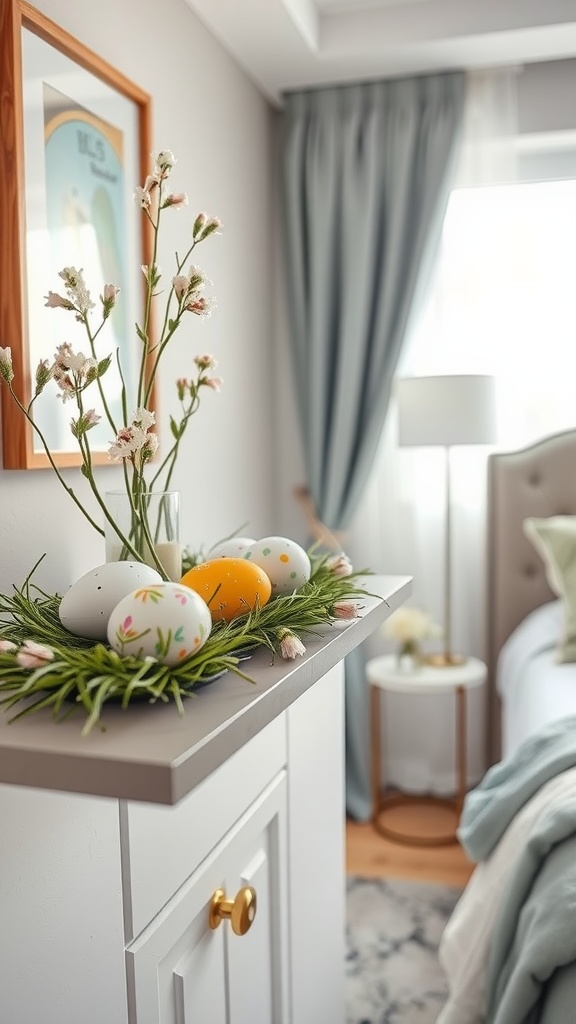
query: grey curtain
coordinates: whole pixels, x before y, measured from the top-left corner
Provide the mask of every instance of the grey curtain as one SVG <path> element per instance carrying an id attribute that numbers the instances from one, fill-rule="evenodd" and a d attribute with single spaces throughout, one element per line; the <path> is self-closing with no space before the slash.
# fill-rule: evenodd
<path id="1" fill-rule="evenodd" d="M 410 317 L 420 297 L 437 250 L 464 105 L 465 72 L 452 72 L 406 79 L 365 83 L 287 93 L 281 119 L 280 170 L 289 325 L 308 486 L 320 519 L 334 530 L 348 527 L 374 459 L 386 415 L 395 370 Z M 361 650 L 346 660 L 347 808 L 352 816 L 366 819 L 370 813 L 367 698 Z"/>

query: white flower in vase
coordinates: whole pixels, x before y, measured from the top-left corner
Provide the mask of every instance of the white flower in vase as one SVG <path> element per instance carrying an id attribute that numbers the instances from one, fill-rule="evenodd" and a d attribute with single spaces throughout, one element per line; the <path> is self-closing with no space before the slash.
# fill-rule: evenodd
<path id="1" fill-rule="evenodd" d="M 441 636 L 442 632 L 441 628 L 426 611 L 417 607 L 403 606 L 395 611 L 384 624 L 383 631 L 386 638 L 394 640 L 398 643 L 397 655 L 399 662 L 406 656 L 418 663 L 421 659 L 421 645 L 424 640 Z"/>

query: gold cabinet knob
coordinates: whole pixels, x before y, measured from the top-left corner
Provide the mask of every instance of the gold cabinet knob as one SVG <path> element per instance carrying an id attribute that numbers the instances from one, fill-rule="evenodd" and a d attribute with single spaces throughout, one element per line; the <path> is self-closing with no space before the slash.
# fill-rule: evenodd
<path id="1" fill-rule="evenodd" d="M 232 928 L 235 934 L 241 936 L 247 933 L 255 918 L 257 906 L 257 897 L 255 889 L 251 885 L 240 889 L 233 901 L 226 898 L 224 890 L 217 888 L 211 899 L 209 913 L 209 924 L 212 929 L 217 928 L 223 919 L 230 919 Z"/>

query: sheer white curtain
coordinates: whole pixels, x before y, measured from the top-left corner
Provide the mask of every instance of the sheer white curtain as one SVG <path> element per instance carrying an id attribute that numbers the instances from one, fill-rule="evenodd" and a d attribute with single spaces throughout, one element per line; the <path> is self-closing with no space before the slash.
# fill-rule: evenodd
<path id="1" fill-rule="evenodd" d="M 463 197 L 474 187 L 516 180 L 516 69 L 500 69 L 469 74 L 464 134 L 456 178 L 445 222 L 442 250 L 424 307 L 415 318 L 398 368 L 398 376 L 443 373 L 494 373 L 495 343 L 487 344 L 486 333 L 494 333 L 495 312 L 492 277 L 484 275 L 486 260 L 479 257 L 479 277 L 474 276 L 474 267 L 462 265 L 462 246 L 473 253 L 479 243 L 475 237 L 466 238 L 472 214 Z M 414 575 L 412 604 L 424 608 L 441 623 L 443 600 L 445 466 L 443 449 L 398 449 L 395 404 L 392 400 L 372 478 L 346 544 L 355 564 L 371 565 L 381 572 Z M 453 645 L 455 650 L 482 657 L 484 650 L 485 474 L 487 449 L 468 447 L 452 451 L 452 481 Z M 447 792 L 454 790 L 454 708 L 450 696 L 424 698 L 387 695 L 383 729 L 383 781 L 409 790 Z M 471 782 L 480 777 L 484 769 L 483 694 L 470 694 L 469 766 Z M 380 633 L 367 642 L 367 657 L 389 651 L 391 644 Z M 496 236 L 489 240 L 490 259 L 502 259 L 501 240 Z M 476 230 L 485 231 L 487 225 L 480 212 L 476 219 Z M 477 305 L 485 310 L 484 322 L 477 323 Z"/>

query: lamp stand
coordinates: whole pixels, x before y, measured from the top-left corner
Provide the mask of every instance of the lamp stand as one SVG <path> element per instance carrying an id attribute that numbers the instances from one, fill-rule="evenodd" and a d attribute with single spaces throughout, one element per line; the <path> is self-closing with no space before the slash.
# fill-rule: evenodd
<path id="1" fill-rule="evenodd" d="M 444 650 L 439 653 L 430 655 L 425 658 L 426 663 L 438 667 L 446 667 L 462 665 L 467 659 L 463 656 L 452 652 L 451 635 L 451 584 L 452 578 L 451 555 L 451 453 L 450 446 L 445 446 L 445 482 L 446 486 L 445 503 L 445 530 L 444 553 L 445 557 L 444 578 Z"/>

